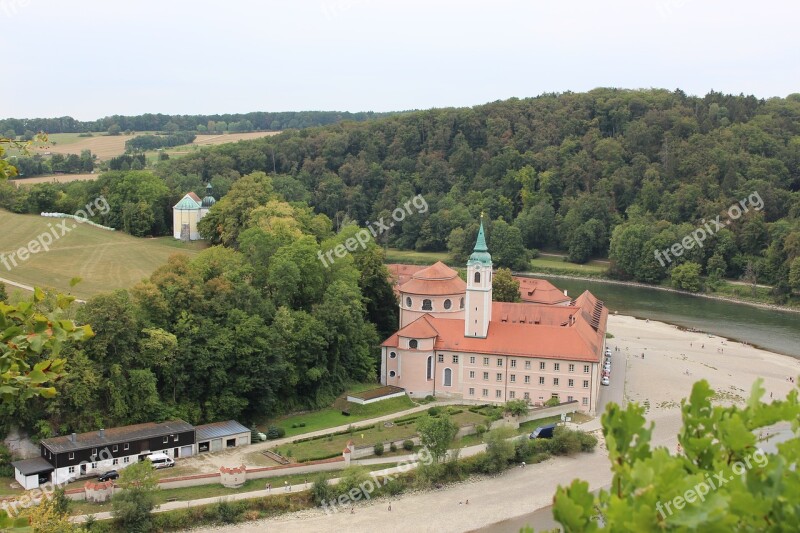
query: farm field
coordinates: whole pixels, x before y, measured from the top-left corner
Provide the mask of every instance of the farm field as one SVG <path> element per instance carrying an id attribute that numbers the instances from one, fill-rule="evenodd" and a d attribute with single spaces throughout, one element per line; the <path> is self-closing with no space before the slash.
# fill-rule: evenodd
<path id="1" fill-rule="evenodd" d="M 25 185 L 31 185 L 39 183 L 67 183 L 75 181 L 85 181 L 97 179 L 101 173 L 96 171 L 95 173 L 77 174 L 65 174 L 18 179 L 11 180 L 17 187 Z"/>
<path id="2" fill-rule="evenodd" d="M 93 154 L 97 155 L 98 160 L 108 160 L 125 152 L 125 142 L 136 136 L 150 134 L 155 132 L 137 132 L 131 135 L 108 136 L 98 132 L 92 137 L 78 137 L 78 134 L 49 134 L 47 143 L 34 143 L 31 147 L 31 151 L 41 153 L 80 154 L 82 150 L 91 150 Z M 259 138 L 277 134 L 281 132 L 249 132 L 247 133 L 231 133 L 215 135 L 198 135 L 192 144 L 167 150 L 168 153 L 177 155 L 195 146 L 209 146 Z"/>
<path id="3" fill-rule="evenodd" d="M 195 254 L 205 247 L 205 243 L 183 243 L 170 237 L 144 239 L 136 238 L 121 232 L 114 232 L 79 224 L 73 228 L 74 220 L 68 219 L 67 226 L 71 230 L 52 243 L 50 250 L 33 254 L 24 262 L 18 262 L 16 267 L 7 259 L 8 267 L 0 261 L 0 277 L 26 285 L 49 287 L 83 298 L 117 289 L 130 287 L 149 275 L 175 253 Z M 50 229 L 49 224 L 54 227 L 63 219 L 45 218 L 34 215 L 20 215 L 0 210 L 0 253 L 8 255 Z M 83 278 L 79 284 L 71 288 L 68 283 L 75 277 Z M 8 287 L 10 293 L 14 287 Z"/>

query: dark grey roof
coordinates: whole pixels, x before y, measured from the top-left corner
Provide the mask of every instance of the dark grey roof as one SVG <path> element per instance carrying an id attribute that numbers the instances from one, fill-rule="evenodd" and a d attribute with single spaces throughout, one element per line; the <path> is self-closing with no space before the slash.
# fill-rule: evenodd
<path id="1" fill-rule="evenodd" d="M 214 438 L 218 438 L 225 437 L 242 433 L 250 433 L 251 430 L 234 420 L 231 420 L 223 422 L 219 422 L 196 426 L 196 440 L 197 442 Z"/>
<path id="2" fill-rule="evenodd" d="M 16 461 L 11 463 L 14 468 L 26 476 L 47 472 L 52 472 L 55 467 L 42 457 L 37 457 L 35 458 Z"/>
<path id="3" fill-rule="evenodd" d="M 104 430 L 102 438 L 99 431 L 83 433 L 76 435 L 76 442 L 72 442 L 70 435 L 61 436 L 42 440 L 42 444 L 54 453 L 59 453 L 90 448 L 102 448 L 110 445 L 164 436 L 191 431 L 195 428 L 190 424 L 181 420 L 175 420 L 161 423 L 152 422 L 114 428 Z"/>

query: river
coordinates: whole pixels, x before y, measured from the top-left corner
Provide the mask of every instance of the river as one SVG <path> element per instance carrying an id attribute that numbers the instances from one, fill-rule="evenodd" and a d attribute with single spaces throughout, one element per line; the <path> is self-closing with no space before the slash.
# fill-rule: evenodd
<path id="1" fill-rule="evenodd" d="M 800 313 L 759 307 L 723 300 L 719 300 L 643 287 L 543 276 L 535 276 L 547 279 L 574 298 L 587 289 L 602 300 L 611 312 L 656 320 L 702 331 L 751 344 L 770 351 L 800 358 Z"/>

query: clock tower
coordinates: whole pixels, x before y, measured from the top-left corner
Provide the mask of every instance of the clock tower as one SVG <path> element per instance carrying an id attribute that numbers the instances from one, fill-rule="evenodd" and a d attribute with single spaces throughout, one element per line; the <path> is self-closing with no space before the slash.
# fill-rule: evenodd
<path id="1" fill-rule="evenodd" d="M 491 317 L 492 301 L 492 261 L 485 240 L 483 224 L 481 219 L 480 227 L 474 249 L 467 263 L 467 281 L 465 315 L 465 337 L 486 338 Z"/>

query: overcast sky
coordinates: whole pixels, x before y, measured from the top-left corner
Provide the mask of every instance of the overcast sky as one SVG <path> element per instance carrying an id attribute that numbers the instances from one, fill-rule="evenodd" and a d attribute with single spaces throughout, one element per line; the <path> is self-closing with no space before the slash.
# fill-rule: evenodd
<path id="1" fill-rule="evenodd" d="M 85 121 L 113 114 L 167 113 L 176 114 L 308 110 L 380 111 L 475 105 L 504 98 L 534 96 L 544 92 L 583 91 L 599 86 L 680 88 L 698 96 L 712 90 L 768 97 L 800 92 L 800 3 L 793 0 L 725 1 L 685 0 L 457 0 L 286 0 L 282 1 L 128 0 L 0 0 L 0 44 L 4 53 L 0 81 L 0 117 L 72 116 Z"/>

